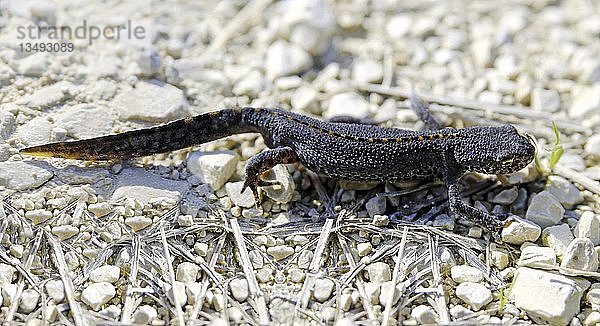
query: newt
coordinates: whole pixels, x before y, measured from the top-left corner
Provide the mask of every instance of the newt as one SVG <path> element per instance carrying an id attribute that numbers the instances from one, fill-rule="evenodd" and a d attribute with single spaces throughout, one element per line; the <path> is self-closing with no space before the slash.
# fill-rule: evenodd
<path id="1" fill-rule="evenodd" d="M 258 187 L 273 185 L 273 181 L 266 181 L 259 178 L 262 174 L 276 165 L 299 162 L 312 171 L 334 178 L 356 181 L 393 181 L 436 178 L 443 180 L 447 188 L 450 212 L 473 222 L 490 230 L 496 237 L 507 222 L 494 215 L 475 208 L 462 201 L 458 187 L 458 179 L 468 171 L 490 174 L 504 174 L 513 173 L 526 167 L 534 158 L 535 148 L 529 136 L 519 134 L 513 125 L 468 127 L 462 129 L 442 128 L 423 103 L 418 98 L 412 97 L 412 106 L 429 130 L 415 131 L 360 123 L 324 121 L 284 110 L 267 108 L 236 108 L 210 112 L 170 122 L 159 126 L 89 139 L 51 143 L 22 149 L 20 154 L 83 160 L 111 160 L 132 158 L 177 150 L 241 133 L 260 133 L 269 149 L 250 158 L 245 169 L 245 179 L 243 190 L 250 188 L 258 204 L 259 201 Z"/>

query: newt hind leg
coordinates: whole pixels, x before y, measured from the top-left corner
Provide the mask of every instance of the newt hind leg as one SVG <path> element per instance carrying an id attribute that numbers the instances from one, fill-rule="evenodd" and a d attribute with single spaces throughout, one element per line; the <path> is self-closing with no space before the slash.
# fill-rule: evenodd
<path id="1" fill-rule="evenodd" d="M 417 115 L 421 121 L 423 121 L 425 125 L 425 129 L 430 130 L 438 130 L 443 129 L 443 127 L 438 120 L 434 117 L 429 109 L 428 105 L 415 93 L 413 93 L 410 98 L 411 107 Z"/>
<path id="2" fill-rule="evenodd" d="M 245 180 L 241 191 L 243 192 L 246 188 L 250 188 L 253 194 L 257 206 L 260 202 L 260 197 L 258 191 L 258 187 L 276 185 L 280 183 L 276 181 L 268 181 L 260 179 L 260 176 L 265 172 L 279 164 L 285 164 L 298 162 L 299 160 L 294 150 L 289 147 L 278 147 L 260 153 L 250 158 L 247 163 L 245 171 Z"/>

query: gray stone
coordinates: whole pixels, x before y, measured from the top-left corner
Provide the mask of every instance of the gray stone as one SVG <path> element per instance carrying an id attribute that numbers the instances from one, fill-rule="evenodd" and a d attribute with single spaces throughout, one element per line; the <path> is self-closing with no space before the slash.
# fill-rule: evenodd
<path id="1" fill-rule="evenodd" d="M 273 257 L 276 261 L 279 261 L 288 257 L 294 254 L 294 249 L 291 247 L 284 245 L 277 245 L 279 246 L 275 246 L 267 248 L 267 254 L 268 254 Z"/>
<path id="2" fill-rule="evenodd" d="M 111 284 L 107 282 L 102 282 L 98 283 L 94 283 L 90 285 L 83 290 L 81 294 L 81 301 L 88 305 L 94 310 L 98 311 L 101 307 L 112 299 L 116 295 L 116 291 L 115 287 Z"/>
<path id="3" fill-rule="evenodd" d="M 554 195 L 564 207 L 572 207 L 577 204 L 581 203 L 584 199 L 582 193 L 569 181 L 559 176 L 552 176 L 548 176 L 549 185 L 548 186 L 547 191 Z"/>
<path id="4" fill-rule="evenodd" d="M 367 271 L 369 278 L 371 282 L 379 283 L 383 283 L 391 280 L 391 273 L 389 265 L 383 262 L 376 262 L 367 266 Z"/>
<path id="5" fill-rule="evenodd" d="M 335 284 L 329 279 L 325 278 L 321 278 L 316 280 L 315 279 L 313 295 L 316 300 L 320 302 L 323 302 L 330 298 L 334 288 Z"/>
<path id="6" fill-rule="evenodd" d="M 15 116 L 10 112 L 4 110 L 8 108 L 5 108 L 3 104 L 0 108 L 0 140 L 5 140 L 9 138 L 16 128 L 15 120 L 16 120 Z"/>
<path id="7" fill-rule="evenodd" d="M 243 185 L 243 180 L 238 182 L 229 182 L 225 184 L 225 187 L 227 194 L 231 199 L 234 205 L 247 208 L 255 207 L 255 202 L 251 189 L 247 188 L 242 192 L 241 192 Z"/>
<path id="8" fill-rule="evenodd" d="M 392 299 L 392 305 L 396 304 L 400 298 L 403 291 L 403 284 L 401 283 L 394 286 L 393 281 L 388 281 L 381 284 L 381 288 L 379 297 L 379 301 L 381 306 L 385 306 L 390 298 Z"/>
<path id="9" fill-rule="evenodd" d="M 586 164 L 583 158 L 579 155 L 567 152 L 565 152 L 561 157 L 558 163 L 560 165 L 569 168 L 578 172 L 583 172 L 586 168 Z"/>
<path id="10" fill-rule="evenodd" d="M 532 245 L 523 248 L 521 254 L 517 263 L 518 266 L 525 267 L 539 268 L 546 269 L 556 266 L 556 254 L 552 248 L 544 247 L 540 247 Z"/>
<path id="11" fill-rule="evenodd" d="M 189 115 L 189 105 L 184 95 L 183 91 L 169 84 L 163 83 L 157 81 L 149 82 L 143 81 L 136 83 L 135 88 L 119 93 L 111 103 L 122 120 L 137 120 L 153 122 L 163 122 L 176 119 Z"/>
<path id="12" fill-rule="evenodd" d="M 518 191 L 517 187 L 510 187 L 512 188 L 505 189 L 500 192 L 492 198 L 491 202 L 494 203 L 504 205 L 508 205 L 514 202 L 518 195 Z"/>
<path id="13" fill-rule="evenodd" d="M 37 308 L 40 297 L 40 295 L 37 290 L 33 289 L 29 288 L 31 289 L 25 289 L 21 294 L 19 308 L 20 311 L 24 313 L 29 313 L 33 311 L 33 310 Z"/>
<path id="14" fill-rule="evenodd" d="M 248 281 L 244 278 L 237 278 L 230 281 L 229 285 L 231 293 L 235 300 L 239 302 L 245 302 L 249 295 L 249 290 Z"/>
<path id="15" fill-rule="evenodd" d="M 515 273 L 511 294 L 515 305 L 537 320 L 554 325 L 568 325 L 571 320 L 580 310 L 580 301 L 582 294 L 576 282 L 564 276 L 525 267 L 520 267 Z"/>
<path id="16" fill-rule="evenodd" d="M 22 125 L 17 128 L 16 132 L 16 136 L 20 138 L 22 143 L 28 146 L 31 146 L 43 144 L 50 142 L 52 137 L 53 124 L 45 118 L 41 117 L 36 117 Z"/>
<path id="17" fill-rule="evenodd" d="M 475 311 L 479 310 L 493 299 L 491 291 L 486 287 L 478 283 L 469 282 L 465 282 L 458 285 L 455 290 L 456 296 L 464 302 L 469 305 L 469 307 Z"/>
<path id="18" fill-rule="evenodd" d="M 310 68 L 313 64 L 311 55 L 299 46 L 298 45 L 289 43 L 283 40 L 276 40 L 269 48 L 266 53 L 265 66 L 267 77 L 271 80 L 281 77 L 298 74 Z"/>
<path id="19" fill-rule="evenodd" d="M 561 264 L 561 268 L 567 268 L 579 270 L 595 272 L 598 268 L 598 255 L 594 248 L 594 244 L 587 238 L 575 238 L 567 247 L 563 255 L 563 259 Z"/>
<path id="20" fill-rule="evenodd" d="M 357 252 L 360 258 L 361 257 L 367 256 L 370 252 L 371 253 L 373 248 L 371 243 L 369 242 L 362 242 L 357 244 Z"/>
<path id="21" fill-rule="evenodd" d="M 562 218 L 565 210 L 557 198 L 548 191 L 543 191 L 533 196 L 533 197 L 526 213 L 526 218 L 543 228 L 557 224 Z"/>
<path id="22" fill-rule="evenodd" d="M 600 111 L 600 83 L 596 83 L 591 86 L 586 86 L 579 89 L 573 96 L 573 100 L 571 105 L 568 110 L 569 117 L 580 121 L 598 114 Z"/>
<path id="23" fill-rule="evenodd" d="M 557 256 L 562 256 L 568 246 L 574 238 L 573 234 L 570 229 L 568 224 L 560 224 L 562 225 L 552 226 L 547 228 L 543 230 L 542 235 L 542 243 L 546 246 L 553 248 Z"/>
<path id="24" fill-rule="evenodd" d="M 215 190 L 220 189 L 231 176 L 235 173 L 238 160 L 237 155 L 231 151 L 207 152 L 200 152 L 196 151 L 189 154 L 187 161 L 187 167 L 190 172 L 199 177 L 202 182 L 210 185 Z"/>
<path id="25" fill-rule="evenodd" d="M 369 115 L 369 103 L 365 100 L 363 96 L 353 92 L 335 94 L 330 100 L 328 108 L 324 115 L 325 118 L 331 118 L 337 116 L 350 116 L 359 119 L 366 119 Z"/>
<path id="26" fill-rule="evenodd" d="M 538 88 L 534 88 L 531 94 L 531 105 L 532 109 L 542 112 L 548 112 L 552 113 L 559 110 L 561 105 L 559 93 L 555 90 L 549 90 Z"/>
<path id="27" fill-rule="evenodd" d="M 36 209 L 34 210 L 28 211 L 25 213 L 25 217 L 30 220 L 31 220 L 34 225 L 36 225 L 44 222 L 53 217 L 52 212 L 49 211 L 44 209 Z"/>
<path id="28" fill-rule="evenodd" d="M 91 281 L 96 283 L 103 282 L 114 283 L 118 281 L 120 276 L 120 267 L 113 265 L 105 265 L 95 269 L 91 271 L 89 276 Z"/>
<path id="29" fill-rule="evenodd" d="M 14 162 L 0 162 L 0 186 L 10 189 L 19 191 L 37 188 L 52 178 L 53 172 L 35 165 L 31 162 L 16 161 Z"/>
<path id="30" fill-rule="evenodd" d="M 147 203 L 156 198 L 166 198 L 178 202 L 183 194 L 186 192 L 189 186 L 187 182 L 171 180 L 163 178 L 158 175 L 140 168 L 129 168 L 121 171 L 117 176 L 115 190 L 110 198 L 113 203 L 123 198 L 128 198 L 135 199 L 143 203 Z"/>
<path id="31" fill-rule="evenodd" d="M 455 222 L 454 218 L 446 214 L 441 214 L 437 216 L 436 216 L 434 221 L 433 224 L 434 227 L 440 227 L 445 230 L 454 230 L 455 226 Z"/>
<path id="32" fill-rule="evenodd" d="M 512 244 L 519 245 L 525 242 L 534 242 L 538 239 L 541 234 L 541 227 L 531 221 L 523 219 L 513 215 L 512 218 L 514 220 L 501 230 L 501 237 L 503 241 Z"/>
<path id="33" fill-rule="evenodd" d="M 484 278 L 483 273 L 479 269 L 466 265 L 458 265 L 451 268 L 451 276 L 454 281 L 458 283 L 471 282 L 477 283 L 481 282 Z"/>
<path id="34" fill-rule="evenodd" d="M 115 117 L 110 108 L 99 106 L 92 104 L 78 104 L 71 107 L 66 111 L 59 114 L 56 120 L 56 125 L 67 130 L 68 134 L 73 137 L 81 139 L 102 136 L 111 133 L 114 123 Z"/>
<path id="35" fill-rule="evenodd" d="M 370 217 L 374 217 L 376 215 L 380 215 L 385 213 L 386 207 L 386 198 L 383 196 L 376 196 L 367 201 L 365 205 L 366 210 Z"/>
<path id="36" fill-rule="evenodd" d="M 590 239 L 594 245 L 600 245 L 600 216 L 596 215 L 590 211 L 583 212 L 576 225 L 573 232 L 575 237 L 586 238 Z"/>

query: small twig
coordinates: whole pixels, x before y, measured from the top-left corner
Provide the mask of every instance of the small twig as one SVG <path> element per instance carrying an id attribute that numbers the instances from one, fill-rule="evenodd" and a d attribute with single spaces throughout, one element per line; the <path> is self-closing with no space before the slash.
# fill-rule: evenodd
<path id="1" fill-rule="evenodd" d="M 440 274 L 440 259 L 437 253 L 439 251 L 437 250 L 438 246 L 437 243 L 432 236 L 429 236 L 429 241 L 430 257 L 431 267 L 433 279 L 433 285 L 437 288 L 435 294 L 435 301 L 441 324 L 446 324 L 450 322 L 450 318 L 448 309 L 446 303 L 445 293 L 442 282 L 442 278 Z"/>
<path id="2" fill-rule="evenodd" d="M 184 318 L 182 309 L 179 301 L 179 297 L 177 293 L 175 273 L 172 266 L 170 254 L 166 237 L 164 230 L 164 226 L 160 228 L 161 240 L 163 247 L 164 255 L 168 268 L 169 276 L 172 290 L 173 294 L 173 298 L 174 304 L 179 326 L 184 326 Z"/>
<path id="3" fill-rule="evenodd" d="M 132 262 L 125 298 L 122 311 L 121 322 L 124 324 L 130 324 L 135 304 L 133 289 L 137 282 L 137 276 L 139 268 L 139 263 L 141 246 L 138 234 L 134 234 L 131 240 L 132 242 L 132 249 L 133 253 Z"/>
<path id="4" fill-rule="evenodd" d="M 391 311 L 394 299 L 395 292 L 395 288 L 397 285 L 399 277 L 400 267 L 404 254 L 407 238 L 408 231 L 408 227 L 406 225 L 403 229 L 402 239 L 399 246 L 392 277 L 392 284 L 393 288 L 388 295 L 386 299 L 386 303 L 383 315 L 382 326 L 388 326 L 391 315 Z"/>

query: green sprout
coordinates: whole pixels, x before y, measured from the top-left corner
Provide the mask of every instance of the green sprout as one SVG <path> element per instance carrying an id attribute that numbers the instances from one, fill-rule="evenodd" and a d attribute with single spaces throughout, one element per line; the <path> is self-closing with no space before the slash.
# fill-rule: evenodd
<path id="1" fill-rule="evenodd" d="M 499 291 L 499 301 L 498 310 L 501 314 L 502 313 L 504 309 L 512 291 L 515 284 L 515 280 L 514 278 L 510 285 L 506 290 L 506 294 L 505 292 L 505 288 L 500 288 Z"/>
<path id="2" fill-rule="evenodd" d="M 564 151 L 563 147 L 560 144 L 560 136 L 557 125 L 553 122 L 553 129 L 555 136 L 555 141 L 552 149 L 550 155 L 549 168 L 552 170 L 556 164 L 557 164 L 561 157 Z"/>

